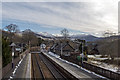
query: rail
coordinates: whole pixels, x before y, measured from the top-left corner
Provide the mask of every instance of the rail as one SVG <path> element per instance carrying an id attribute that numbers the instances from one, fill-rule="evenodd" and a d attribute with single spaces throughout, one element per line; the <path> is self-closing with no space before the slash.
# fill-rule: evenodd
<path id="1" fill-rule="evenodd" d="M 64 77 L 65 75 L 67 79 L 71 79 L 78 80 L 78 79 L 66 70 L 54 61 L 47 56 L 42 53 L 44 57 L 45 56 L 57 69 L 59 69 L 60 72 L 64 74 Z"/>
<path id="2" fill-rule="evenodd" d="M 42 75 L 41 79 L 45 79 L 43 80 L 47 79 L 49 79 L 45 76 L 49 74 L 50 76 L 51 74 L 52 79 L 59 80 L 59 79 L 66 80 L 72 79 L 79 80 L 70 73 L 55 62 L 46 56 L 42 53 L 38 54 L 39 53 L 35 54 L 37 53 L 32 53 L 32 74 L 31 72 L 32 76 L 32 79 L 34 80 L 38 79 L 36 77 L 36 75 L 38 75 L 37 77 L 40 78 L 39 76 L 41 76 L 37 74 L 43 74 Z M 39 67 L 39 69 L 35 68 L 38 67 Z M 46 70 L 45 68 L 46 66 Z"/>

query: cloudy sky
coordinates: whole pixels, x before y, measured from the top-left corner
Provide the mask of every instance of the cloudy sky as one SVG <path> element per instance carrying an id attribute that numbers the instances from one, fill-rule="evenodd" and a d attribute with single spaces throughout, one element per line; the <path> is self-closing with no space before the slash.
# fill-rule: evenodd
<path id="1" fill-rule="evenodd" d="M 91 2 L 86 1 L 86 2 L 64 2 L 65 1 L 61 2 L 29 2 L 31 1 L 26 2 L 22 1 L 24 2 L 8 2 L 8 0 L 5 1 L 7 2 L 2 2 L 2 27 L 3 27 L 9 24 L 13 23 L 18 25 L 20 30 L 24 30 L 29 28 L 34 31 L 37 32 L 46 32 L 54 34 L 60 34 L 60 32 L 63 28 L 67 28 L 69 30 L 70 34 L 78 34 L 82 33 L 91 34 L 98 36 L 100 36 L 103 31 L 109 30 L 115 32 L 119 31 L 118 30 L 118 1 L 116 0 L 106 0 L 106 3 L 104 0 L 100 0 L 96 1 L 91 0 Z"/>

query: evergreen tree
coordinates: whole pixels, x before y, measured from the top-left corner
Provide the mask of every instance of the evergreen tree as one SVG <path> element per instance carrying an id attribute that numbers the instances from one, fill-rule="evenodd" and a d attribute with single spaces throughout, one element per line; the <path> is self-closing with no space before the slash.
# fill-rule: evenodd
<path id="1" fill-rule="evenodd" d="M 2 37 L 2 66 L 4 67 L 9 63 L 10 63 L 12 58 L 11 54 L 11 50 L 9 44 L 9 40 L 6 38 Z"/>

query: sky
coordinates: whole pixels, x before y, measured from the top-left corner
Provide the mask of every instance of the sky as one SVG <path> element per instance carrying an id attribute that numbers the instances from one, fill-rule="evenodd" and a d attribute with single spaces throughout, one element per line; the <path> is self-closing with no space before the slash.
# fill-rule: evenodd
<path id="1" fill-rule="evenodd" d="M 109 30 L 113 32 L 118 32 L 118 1 L 116 0 L 96 0 L 91 0 L 91 2 L 86 0 L 84 2 L 82 1 L 76 0 L 76 2 L 72 0 L 70 0 L 71 2 L 64 0 L 61 2 L 56 2 L 53 0 L 51 1 L 53 2 L 43 1 L 41 0 L 41 2 L 37 0 L 36 0 L 33 2 L 29 0 L 23 0 L 20 2 L 15 2 L 15 0 L 6 0 L 2 2 L 2 27 L 4 27 L 12 23 L 18 25 L 19 29 L 22 30 L 28 29 L 28 28 L 36 32 L 47 32 L 53 34 L 60 34 L 60 31 L 65 28 L 68 29 L 70 34 L 82 34 L 80 33 L 87 34 L 92 34 L 96 36 L 101 36 L 104 31 Z"/>

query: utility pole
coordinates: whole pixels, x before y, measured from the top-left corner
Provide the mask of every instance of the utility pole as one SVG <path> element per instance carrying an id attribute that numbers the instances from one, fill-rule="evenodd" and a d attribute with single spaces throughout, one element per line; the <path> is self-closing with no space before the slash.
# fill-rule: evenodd
<path id="1" fill-rule="evenodd" d="M 62 41 L 61 43 L 61 57 L 62 55 Z"/>
<path id="2" fill-rule="evenodd" d="M 84 46 L 82 42 L 82 53 L 81 55 L 82 61 L 81 60 L 82 64 L 81 62 L 82 66 L 83 68 L 83 64 L 84 54 L 83 48 L 84 50 L 83 46 Z"/>
<path id="3" fill-rule="evenodd" d="M 31 44 L 30 46 L 30 40 L 29 43 L 29 51 L 30 49 Z"/>

